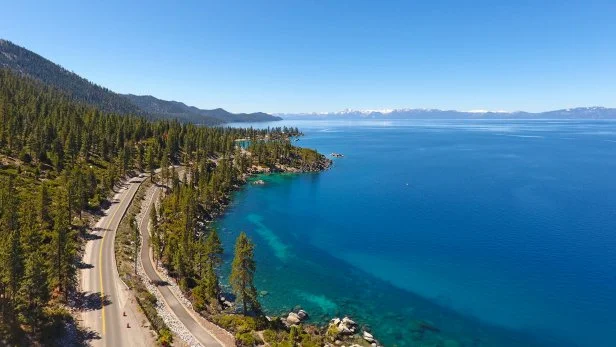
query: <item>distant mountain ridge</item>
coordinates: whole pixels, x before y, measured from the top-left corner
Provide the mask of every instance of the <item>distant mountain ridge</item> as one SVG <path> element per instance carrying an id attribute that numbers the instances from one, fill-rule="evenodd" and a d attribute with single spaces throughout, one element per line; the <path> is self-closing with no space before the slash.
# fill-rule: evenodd
<path id="1" fill-rule="evenodd" d="M 150 96 L 122 95 L 98 85 L 27 49 L 14 44 L 8 40 L 0 39 L 0 68 L 6 68 L 35 79 L 52 86 L 66 94 L 74 100 L 92 105 L 104 112 L 109 113 L 142 115 L 151 118 L 177 119 L 181 121 L 207 125 L 214 125 L 235 122 L 248 122 L 273 121 L 282 119 L 262 112 L 235 114 L 220 108 L 212 110 L 204 110 L 189 106 L 180 102 L 163 100 Z"/>
<path id="2" fill-rule="evenodd" d="M 252 113 L 231 113 L 221 108 L 210 110 L 200 109 L 196 107 L 187 105 L 181 102 L 175 101 L 168 101 L 159 99 L 149 95 L 140 96 L 131 94 L 124 94 L 125 97 L 144 111 L 162 118 L 171 118 L 184 119 L 193 123 L 199 123 L 200 119 L 207 120 L 218 120 L 222 123 L 237 122 L 249 122 L 272 121 L 283 119 L 262 112 Z"/>
<path id="3" fill-rule="evenodd" d="M 616 119 L 616 108 L 596 107 L 583 107 L 564 109 L 535 113 L 519 111 L 514 112 L 477 110 L 467 111 L 446 110 L 434 109 L 396 109 L 374 110 L 357 110 L 347 109 L 342 111 L 325 113 L 299 113 L 275 114 L 283 118 L 306 119 L 420 119 Z"/>

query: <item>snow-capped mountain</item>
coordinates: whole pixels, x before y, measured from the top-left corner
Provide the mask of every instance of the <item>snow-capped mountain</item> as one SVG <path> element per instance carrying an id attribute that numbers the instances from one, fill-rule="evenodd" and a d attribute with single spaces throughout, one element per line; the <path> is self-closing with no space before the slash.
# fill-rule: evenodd
<path id="1" fill-rule="evenodd" d="M 535 113 L 520 111 L 510 112 L 506 111 L 474 110 L 464 111 L 432 109 L 394 109 L 362 110 L 346 109 L 338 112 L 290 113 L 275 114 L 283 118 L 306 119 L 420 119 L 616 119 L 616 108 L 596 107 L 582 107 L 565 109 Z"/>

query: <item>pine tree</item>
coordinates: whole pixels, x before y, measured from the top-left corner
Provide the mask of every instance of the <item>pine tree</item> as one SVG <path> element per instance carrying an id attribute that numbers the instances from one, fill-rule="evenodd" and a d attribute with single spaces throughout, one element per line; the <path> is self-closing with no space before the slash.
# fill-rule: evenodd
<path id="1" fill-rule="evenodd" d="M 50 229 L 53 221 L 49 210 L 51 203 L 51 198 L 49 193 L 49 189 L 47 184 L 43 182 L 41 185 L 37 199 L 38 211 L 39 212 L 37 218 L 39 225 L 40 230 L 44 233 Z"/>
<path id="2" fill-rule="evenodd" d="M 215 270 L 222 262 L 222 255 L 224 251 L 219 237 L 216 229 L 211 229 L 208 234 L 205 244 L 205 253 L 207 260 L 212 266 Z"/>
<path id="3" fill-rule="evenodd" d="M 13 179 L 9 178 L 7 182 L 2 182 L 2 187 L 0 191 L 0 261 L 2 265 L 0 268 L 0 298 L 8 299 L 9 306 L 12 304 L 11 298 L 15 296 L 18 289 L 22 274 L 23 266 L 23 256 L 20 238 L 21 233 L 18 212 L 19 202 Z M 4 302 L 2 306 L 4 313 Z"/>
<path id="4" fill-rule="evenodd" d="M 236 296 L 238 301 L 242 302 L 243 310 L 244 315 L 248 312 L 248 305 L 255 311 L 260 311 L 260 307 L 257 296 L 257 292 L 254 283 L 254 274 L 256 270 L 256 265 L 254 259 L 254 246 L 244 232 L 241 232 L 236 240 L 235 247 L 235 253 L 232 265 L 230 280 L 233 291 Z"/>
<path id="5" fill-rule="evenodd" d="M 168 154 L 165 152 L 162 157 L 161 164 L 161 175 L 163 182 L 164 185 L 168 185 L 169 173 L 169 165 Z"/>
<path id="6" fill-rule="evenodd" d="M 48 280 L 45 268 L 45 262 L 43 256 L 40 252 L 32 252 L 28 257 L 25 263 L 25 273 L 16 300 L 17 304 L 16 307 L 19 312 L 20 321 L 31 326 L 35 334 L 37 332 L 41 321 L 44 316 L 44 308 L 49 300 L 50 294 L 48 287 Z"/>
<path id="7" fill-rule="evenodd" d="M 64 295 L 66 301 L 68 297 L 68 293 L 75 281 L 76 267 L 74 260 L 76 253 L 76 246 L 73 238 L 70 221 L 70 215 L 68 202 L 69 198 L 67 190 L 61 186 L 56 189 L 56 193 L 54 197 L 54 224 L 52 236 L 53 255 L 52 259 L 53 263 L 52 268 L 52 285 L 58 288 Z"/>
<path id="8" fill-rule="evenodd" d="M 43 309 L 49 299 L 50 293 L 49 293 L 47 276 L 45 264 L 41 246 L 41 235 L 42 225 L 41 220 L 44 218 L 33 202 L 25 201 L 20 205 L 21 243 L 21 248 L 26 258 L 24 264 L 24 274 L 15 300 L 16 304 L 16 308 L 19 313 L 19 317 L 21 322 L 32 326 L 34 332 L 36 332 L 40 321 L 43 316 Z M 45 185 L 43 185 L 39 195 L 41 199 L 46 199 L 45 194 Z"/>
<path id="9" fill-rule="evenodd" d="M 222 261 L 223 248 L 217 233 L 215 229 L 211 229 L 204 244 L 201 245 L 202 253 L 199 263 L 200 278 L 197 286 L 194 291 L 193 295 L 201 310 L 202 310 L 207 302 L 216 302 L 220 292 L 220 286 L 217 273 L 218 268 Z"/>
<path id="10" fill-rule="evenodd" d="M 153 148 L 153 145 L 148 145 L 146 155 L 147 169 L 150 174 L 150 180 L 154 183 L 155 165 L 155 160 Z"/>

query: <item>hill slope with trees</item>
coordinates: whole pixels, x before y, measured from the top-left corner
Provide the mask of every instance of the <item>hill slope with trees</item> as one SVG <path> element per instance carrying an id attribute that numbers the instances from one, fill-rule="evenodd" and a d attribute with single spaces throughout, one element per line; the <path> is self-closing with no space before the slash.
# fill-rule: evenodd
<path id="1" fill-rule="evenodd" d="M 23 47 L 16 45 L 9 41 L 0 39 L 0 68 L 5 68 L 40 81 L 61 91 L 75 101 L 85 103 L 98 108 L 101 112 L 108 113 L 141 115 L 154 119 L 176 119 L 182 122 L 188 122 L 197 124 L 212 125 L 234 122 L 252 122 L 281 120 L 281 118 L 262 113 L 236 114 L 220 109 L 204 110 L 189 106 L 179 102 L 162 100 L 150 96 L 122 95 L 98 85 Z"/>
<path id="2" fill-rule="evenodd" d="M 281 120 L 282 118 L 260 112 L 254 113 L 241 113 L 237 114 L 229 112 L 221 108 L 210 110 L 200 109 L 193 106 L 188 106 L 182 102 L 162 100 L 149 95 L 139 96 L 137 95 L 128 94 L 123 95 L 143 111 L 159 118 L 166 118 L 177 119 L 197 124 L 206 124 L 208 125 L 234 122 L 249 122 L 272 121 Z"/>

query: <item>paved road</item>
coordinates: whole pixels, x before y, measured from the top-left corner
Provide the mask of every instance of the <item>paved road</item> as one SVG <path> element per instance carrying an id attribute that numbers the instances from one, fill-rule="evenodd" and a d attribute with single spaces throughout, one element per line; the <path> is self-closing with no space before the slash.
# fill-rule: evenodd
<path id="1" fill-rule="evenodd" d="M 126 212 L 143 178 L 135 178 L 124 184 L 114 198 L 110 207 L 96 225 L 91 240 L 87 242 L 83 260 L 86 265 L 81 271 L 81 287 L 86 297 L 86 301 L 90 309 L 82 313 L 83 325 L 97 335 L 91 342 L 95 346 L 145 346 L 152 343 L 152 336 L 149 329 L 141 327 L 135 308 L 134 300 L 128 289 L 120 279 L 115 260 L 114 247 L 115 234 L 122 218 Z"/>
<path id="2" fill-rule="evenodd" d="M 219 341 L 203 326 L 199 322 L 192 314 L 196 314 L 182 304 L 170 289 L 164 285 L 159 285 L 157 288 L 165 300 L 167 305 L 190 332 L 203 346 L 210 347 L 219 347 L 224 345 Z M 149 233 L 150 227 L 150 211 L 154 203 L 159 197 L 161 190 L 160 188 L 153 186 L 146 196 L 146 207 L 144 211 L 143 218 L 139 226 L 142 237 L 141 259 L 144 270 L 149 279 L 157 283 L 164 282 L 154 268 L 150 250 L 150 237 Z"/>

